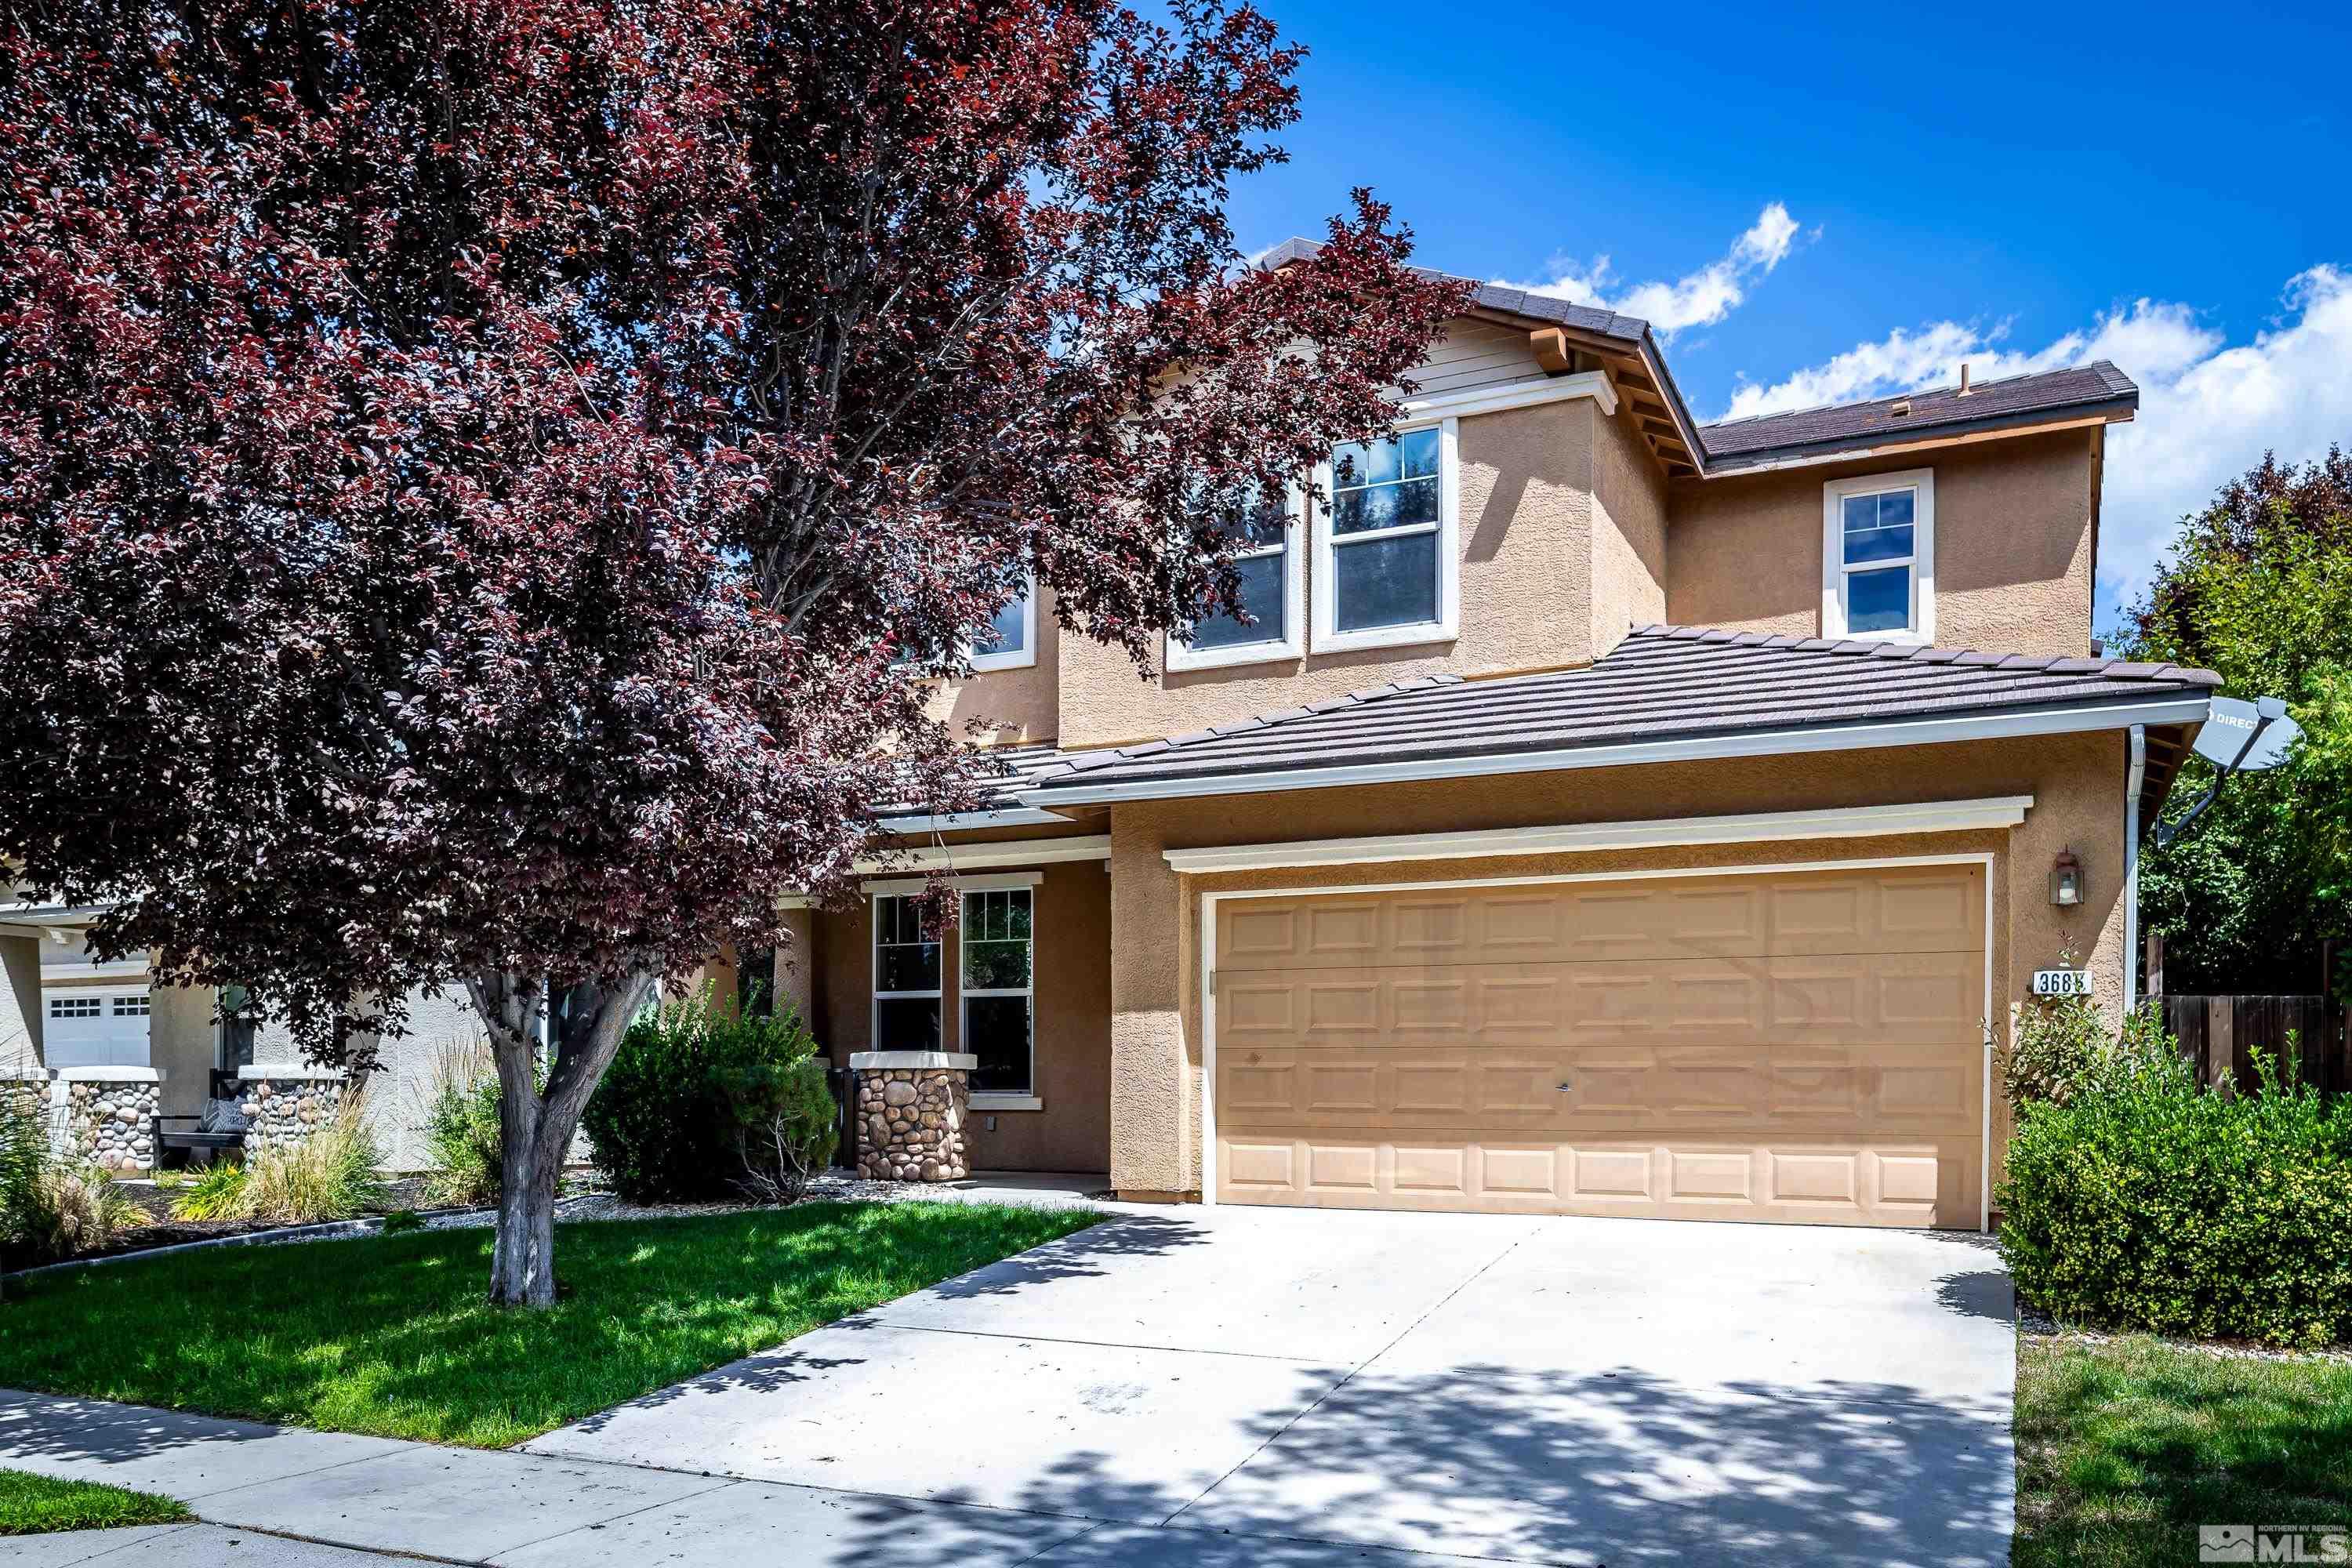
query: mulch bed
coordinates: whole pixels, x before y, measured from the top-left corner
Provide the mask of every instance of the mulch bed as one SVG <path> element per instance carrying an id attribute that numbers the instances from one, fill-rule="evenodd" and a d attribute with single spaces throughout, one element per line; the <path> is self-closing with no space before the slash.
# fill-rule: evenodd
<path id="1" fill-rule="evenodd" d="M 148 1213 L 152 1223 L 125 1231 L 106 1246 L 75 1254 L 75 1260 L 118 1256 L 191 1242 L 288 1228 L 288 1222 L 276 1220 L 243 1220 L 193 1221 L 173 1216 L 171 1206 L 178 1193 L 142 1183 L 121 1182 L 117 1189 Z M 448 1212 L 427 1206 L 425 1182 L 420 1178 L 404 1178 L 389 1183 L 385 1203 L 369 1211 L 370 1217 L 410 1207 L 425 1214 Z M 5 1268 L 26 1266 L 16 1259 L 8 1259 Z"/>

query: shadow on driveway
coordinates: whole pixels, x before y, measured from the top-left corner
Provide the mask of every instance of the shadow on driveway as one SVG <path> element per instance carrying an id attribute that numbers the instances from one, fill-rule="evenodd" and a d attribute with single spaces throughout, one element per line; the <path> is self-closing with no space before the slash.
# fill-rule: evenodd
<path id="1" fill-rule="evenodd" d="M 1224 1561 L 1223 1534 L 1242 1564 L 1321 1565 L 1344 1560 L 1332 1544 L 1561 1563 L 1966 1564 L 2006 1563 L 2012 1504 L 2011 1456 L 2004 1410 L 1959 1406 L 1893 1384 L 1822 1384 L 1794 1389 L 1744 1383 L 1697 1391 L 1630 1369 L 1579 1374 L 1475 1363 L 1437 1373 L 1403 1376 L 1368 1372 L 1347 1383 L 1158 1531 L 1108 1526 L 1038 1556 L 1038 1568 L 1104 1568 Z M 1034 1478 L 1013 1504 L 1019 1510 L 1111 1519 L 1145 1517 L 1159 1494 L 1149 1485 L 1108 1475 L 1106 1456 L 1077 1454 Z M 935 1568 L 919 1551 L 903 1552 L 879 1530 L 856 1560 L 863 1568 Z M 1034 1538 L 1037 1522 L 1013 1511 L 974 1518 L 971 1528 L 1001 1531 L 1007 1548 Z M 930 1500 L 973 1500 L 950 1491 Z"/>

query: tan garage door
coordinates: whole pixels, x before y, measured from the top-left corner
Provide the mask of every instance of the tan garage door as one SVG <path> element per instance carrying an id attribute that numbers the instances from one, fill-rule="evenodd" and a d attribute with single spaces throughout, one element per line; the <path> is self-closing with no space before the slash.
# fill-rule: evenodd
<path id="1" fill-rule="evenodd" d="M 1985 974 L 1983 872 L 1970 863 L 1798 873 L 1520 884 L 1223 900 L 1217 912 L 1214 997 L 1216 1195 L 1220 1203 L 1585 1214 L 1971 1227 L 1979 1223 Z"/>

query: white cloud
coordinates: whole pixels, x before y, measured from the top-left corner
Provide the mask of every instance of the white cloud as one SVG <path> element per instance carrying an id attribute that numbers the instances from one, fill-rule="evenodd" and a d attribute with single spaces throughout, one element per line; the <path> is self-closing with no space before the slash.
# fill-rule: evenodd
<path id="1" fill-rule="evenodd" d="M 2282 292 L 2283 311 L 2269 329 L 2233 347 L 2185 304 L 2141 299 L 2030 353 L 2008 347 L 2009 325 L 1940 321 L 1862 344 L 1771 384 L 1740 384 L 1725 416 L 1738 417 L 1885 395 L 1953 383 L 1964 360 L 1978 382 L 2104 359 L 2112 360 L 2142 388 L 2137 419 L 2111 430 L 2102 517 L 2099 576 L 2114 605 L 2142 592 L 2185 516 L 2202 508 L 2219 486 L 2273 449 L 2284 462 L 2312 459 L 2352 430 L 2352 270 L 2324 264 L 2295 276 Z"/>
<path id="2" fill-rule="evenodd" d="M 1632 285 L 1620 293 L 1613 286 L 1610 258 L 1604 254 L 1585 264 L 1557 257 L 1549 264 L 1554 275 L 1549 281 L 1505 284 L 1643 319 L 1663 335 L 1718 322 L 1744 300 L 1748 286 L 1774 268 L 1791 252 L 1800 229 L 1782 203 L 1768 204 L 1751 226 L 1737 237 L 1725 256 L 1674 282 L 1652 281 Z"/>

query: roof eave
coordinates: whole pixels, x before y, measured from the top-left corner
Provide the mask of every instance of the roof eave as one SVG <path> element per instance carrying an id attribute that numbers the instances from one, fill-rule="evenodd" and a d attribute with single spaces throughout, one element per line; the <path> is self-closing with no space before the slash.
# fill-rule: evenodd
<path id="1" fill-rule="evenodd" d="M 2127 422 L 2135 417 L 2139 400 L 2137 392 L 2126 395 L 2094 399 L 2010 414 L 1872 431 L 1860 436 L 1788 443 L 1727 457 L 1702 459 L 1702 474 L 1706 479 L 1727 478 L 1785 468 L 1861 458 L 1892 447 L 1916 448 L 1990 434 L 2030 434 L 2040 428 L 2075 425 L 2094 420 L 2103 424 Z"/>
<path id="2" fill-rule="evenodd" d="M 1058 788 L 1051 780 L 1020 793 L 1024 805 L 1112 805 L 1139 800 L 1203 797 L 1622 766 L 1895 747 L 2123 729 L 2137 725 L 2202 723 L 2210 709 L 2209 694 L 2178 688 L 2095 702 L 2046 705 L 1795 727 L 1783 730 L 1719 731 L 1661 740 L 1402 760 L 1089 784 L 1077 779 Z"/>

